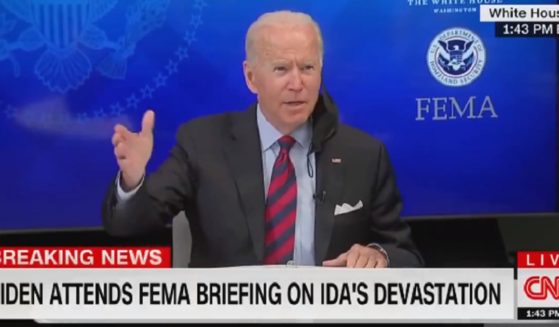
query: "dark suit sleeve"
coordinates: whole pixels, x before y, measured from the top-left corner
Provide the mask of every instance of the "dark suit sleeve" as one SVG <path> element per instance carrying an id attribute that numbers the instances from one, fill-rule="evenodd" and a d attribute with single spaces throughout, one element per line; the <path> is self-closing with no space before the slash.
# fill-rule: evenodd
<path id="1" fill-rule="evenodd" d="M 106 195 L 103 207 L 103 224 L 107 232 L 112 235 L 121 236 L 144 234 L 164 227 L 177 214 L 186 207 L 193 198 L 194 173 L 195 168 L 194 159 L 194 141 L 189 132 L 187 125 L 183 125 L 177 134 L 177 142 L 167 159 L 154 173 L 147 176 L 142 185 L 135 195 L 124 203 L 117 204 L 116 191 L 116 182 L 112 182 Z"/>
<path id="2" fill-rule="evenodd" d="M 371 231 L 373 240 L 385 249 L 388 254 L 391 267 L 419 267 L 424 265 L 422 257 L 416 248 L 411 237 L 411 231 L 409 225 L 401 219 L 400 214 L 402 206 L 402 202 L 400 194 L 396 184 L 395 177 L 388 155 L 384 145 L 380 145 L 376 159 L 378 162 L 373 166 L 377 167 L 376 176 L 376 184 L 373 185 L 371 213 L 372 217 Z"/>

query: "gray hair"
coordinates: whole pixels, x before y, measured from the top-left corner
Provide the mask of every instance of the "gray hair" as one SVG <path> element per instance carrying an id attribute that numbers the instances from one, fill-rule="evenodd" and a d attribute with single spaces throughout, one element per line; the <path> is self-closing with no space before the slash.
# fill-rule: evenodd
<path id="1" fill-rule="evenodd" d="M 320 28 L 318 24 L 308 14 L 286 10 L 271 12 L 262 15 L 255 21 L 251 25 L 246 33 L 245 46 L 245 52 L 246 60 L 249 61 L 253 60 L 255 56 L 254 51 L 254 46 L 256 42 L 256 34 L 259 29 L 265 26 L 291 26 L 312 25 L 316 32 L 318 43 L 320 64 L 322 65 L 324 52 L 323 45 L 323 41 Z"/>

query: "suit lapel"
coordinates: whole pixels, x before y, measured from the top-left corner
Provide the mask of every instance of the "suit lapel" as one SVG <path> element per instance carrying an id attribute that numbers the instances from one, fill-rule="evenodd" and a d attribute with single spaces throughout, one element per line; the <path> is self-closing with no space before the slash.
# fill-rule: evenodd
<path id="1" fill-rule="evenodd" d="M 231 170 L 234 178 L 241 203 L 246 218 L 256 257 L 259 262 L 263 261 L 264 247 L 265 225 L 264 219 L 265 201 L 263 182 L 263 177 L 262 158 L 260 140 L 256 120 L 256 106 L 252 106 L 249 110 L 237 114 L 231 115 L 230 133 L 225 141 L 225 147 L 226 159 Z"/>
<path id="2" fill-rule="evenodd" d="M 316 157 L 317 165 L 317 173 L 316 188 L 317 192 L 325 192 L 323 201 L 316 201 L 315 214 L 315 259 L 317 265 L 321 265 L 323 260 L 325 260 L 330 242 L 331 238 L 334 221 L 334 215 L 335 205 L 338 204 L 343 187 L 343 163 L 341 155 L 331 148 L 333 146 L 328 146 Z"/>

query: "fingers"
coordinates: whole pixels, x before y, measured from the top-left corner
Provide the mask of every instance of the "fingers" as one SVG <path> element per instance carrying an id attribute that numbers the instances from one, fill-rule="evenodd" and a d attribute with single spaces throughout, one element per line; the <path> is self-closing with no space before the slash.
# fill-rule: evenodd
<path id="1" fill-rule="evenodd" d="M 117 133 L 122 134 L 123 137 L 128 137 L 132 132 L 129 131 L 124 125 L 120 124 L 116 124 L 114 128 L 114 132 Z"/>
<path id="2" fill-rule="evenodd" d="M 145 113 L 142 122 L 142 131 L 139 133 L 130 132 L 126 127 L 120 124 L 115 125 L 114 129 L 114 133 L 111 140 L 114 148 L 114 154 L 117 160 L 119 167 L 122 172 L 122 181 L 121 186 L 129 190 L 131 186 L 138 185 L 145 171 L 145 167 L 150 157 L 153 146 L 153 138 L 152 131 L 154 123 L 154 112 L 150 110 Z"/>
<path id="3" fill-rule="evenodd" d="M 347 267 L 362 268 L 367 267 L 368 263 L 372 257 L 367 255 L 361 254 L 360 254 L 355 262 L 356 263 L 352 266 L 347 265 L 349 266 Z"/>
<path id="4" fill-rule="evenodd" d="M 153 130 L 155 121 L 155 113 L 151 110 L 147 110 L 144 114 L 142 121 L 142 128 L 140 134 L 147 135 L 151 134 Z"/>
<path id="5" fill-rule="evenodd" d="M 114 133 L 112 139 L 112 145 L 116 147 L 119 143 L 124 142 L 125 142 L 125 139 L 122 133 Z"/>
<path id="6" fill-rule="evenodd" d="M 139 134 L 137 134 L 132 132 L 127 128 L 121 124 L 116 124 L 114 128 L 114 133 L 112 139 L 112 144 L 116 147 L 119 143 L 127 141 L 128 139 L 132 139 Z M 155 114 L 152 110 L 148 110 L 144 115 L 142 121 L 142 130 L 138 133 L 141 135 L 151 135 L 154 127 Z"/>
<path id="7" fill-rule="evenodd" d="M 119 160 L 122 160 L 127 158 L 127 146 L 122 142 L 120 142 L 115 145 L 114 150 L 115 157 Z"/>
<path id="8" fill-rule="evenodd" d="M 114 128 L 114 133 L 112 137 L 112 143 L 114 147 L 115 147 L 120 143 L 124 142 L 132 136 L 132 132 L 131 132 L 124 126 L 120 124 L 116 124 Z"/>
<path id="9" fill-rule="evenodd" d="M 342 253 L 342 254 L 337 257 L 337 258 L 330 260 L 323 261 L 323 266 L 328 267 L 345 267 L 347 263 L 347 253 Z"/>
<path id="10" fill-rule="evenodd" d="M 379 250 L 366 246 L 355 244 L 346 252 L 334 259 L 325 261 L 323 262 L 323 266 L 330 267 L 366 268 L 386 268 L 388 263 L 384 254 L 382 254 Z"/>
<path id="11" fill-rule="evenodd" d="M 356 265 L 361 255 L 359 251 L 354 249 L 352 249 L 348 252 L 347 261 L 347 267 L 354 268 L 352 267 L 356 267 Z"/>
<path id="12" fill-rule="evenodd" d="M 376 263 L 375 268 L 384 268 L 388 267 L 388 262 L 386 258 L 383 254 L 382 257 L 376 260 Z"/>
<path id="13" fill-rule="evenodd" d="M 376 258 L 370 257 L 369 257 L 367 261 L 367 263 L 365 267 L 366 268 L 375 268 L 377 264 L 377 262 Z"/>
<path id="14" fill-rule="evenodd" d="M 375 268 L 386 267 L 385 260 L 380 258 L 377 254 L 363 253 L 355 252 L 348 254 L 348 259 L 347 268 Z"/>
<path id="15" fill-rule="evenodd" d="M 386 258 L 384 254 L 378 253 L 376 253 L 373 255 L 368 256 L 368 259 L 363 267 L 368 268 L 386 268 L 388 263 Z"/>

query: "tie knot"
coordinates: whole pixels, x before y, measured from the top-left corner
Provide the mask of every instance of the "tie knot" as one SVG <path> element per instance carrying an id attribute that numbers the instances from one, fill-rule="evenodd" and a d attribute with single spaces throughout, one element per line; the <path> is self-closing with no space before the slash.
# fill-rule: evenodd
<path id="1" fill-rule="evenodd" d="M 280 146 L 280 151 L 289 151 L 294 144 L 295 143 L 295 139 L 289 135 L 285 135 L 278 139 L 278 143 Z"/>

